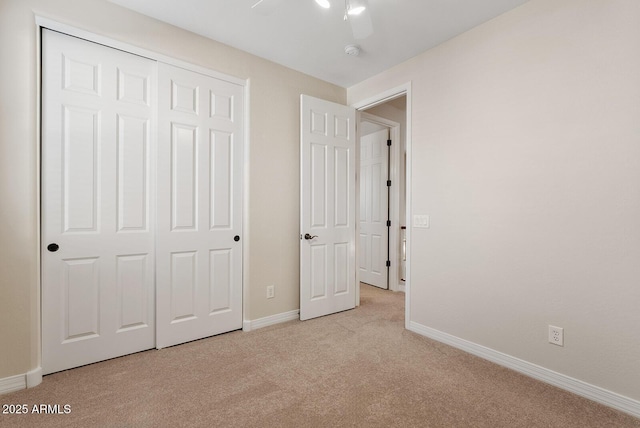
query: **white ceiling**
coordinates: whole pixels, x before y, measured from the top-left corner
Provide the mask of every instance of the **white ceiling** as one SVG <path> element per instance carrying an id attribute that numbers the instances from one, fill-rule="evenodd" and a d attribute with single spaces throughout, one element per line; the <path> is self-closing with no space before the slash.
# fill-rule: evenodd
<path id="1" fill-rule="evenodd" d="M 344 87 L 348 87 L 383 71 L 524 3 L 529 0 L 350 0 L 352 6 L 366 1 L 367 13 L 345 22 L 343 18 L 345 5 L 344 0 L 331 0 L 331 9 L 323 9 L 313 0 L 265 0 L 255 9 L 250 8 L 258 0 L 109 0 L 120 5 L 305 73 Z M 345 45 L 358 44 L 363 51 L 358 58 L 344 54 Z M 358 36 L 370 21 L 373 32 L 369 37 L 355 39 L 353 25 Z"/>

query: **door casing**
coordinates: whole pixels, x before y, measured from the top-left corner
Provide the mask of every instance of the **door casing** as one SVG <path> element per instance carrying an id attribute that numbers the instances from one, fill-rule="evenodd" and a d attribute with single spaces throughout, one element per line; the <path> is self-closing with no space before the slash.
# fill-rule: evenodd
<path id="1" fill-rule="evenodd" d="M 365 110 L 402 96 L 406 96 L 406 115 L 405 138 L 406 167 L 405 170 L 405 198 L 406 214 L 405 223 L 407 227 L 406 232 L 407 257 L 406 262 L 405 293 L 405 328 L 408 329 L 411 321 L 411 306 L 410 302 L 411 292 L 411 233 L 412 200 L 411 196 L 412 192 L 412 161 L 411 136 L 412 128 L 411 124 L 412 112 L 411 105 L 412 107 L 412 86 L 411 81 L 397 86 L 393 87 L 357 102 L 351 104 L 361 115 Z M 359 305 L 360 299 L 359 287 L 356 287 L 356 304 Z M 397 213 L 395 218 L 400 218 Z M 399 171 L 396 167 L 396 175 Z M 359 216 L 358 211 L 355 215 Z M 398 179 L 398 176 L 392 179 Z M 398 207 L 397 201 L 395 206 Z"/>

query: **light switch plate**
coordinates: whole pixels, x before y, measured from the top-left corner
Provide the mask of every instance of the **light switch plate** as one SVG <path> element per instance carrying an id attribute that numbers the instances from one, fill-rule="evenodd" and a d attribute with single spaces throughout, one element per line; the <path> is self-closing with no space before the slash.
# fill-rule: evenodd
<path id="1" fill-rule="evenodd" d="M 430 226 L 430 217 L 429 215 L 421 214 L 414 214 L 413 219 L 413 227 L 418 228 L 429 228 Z"/>

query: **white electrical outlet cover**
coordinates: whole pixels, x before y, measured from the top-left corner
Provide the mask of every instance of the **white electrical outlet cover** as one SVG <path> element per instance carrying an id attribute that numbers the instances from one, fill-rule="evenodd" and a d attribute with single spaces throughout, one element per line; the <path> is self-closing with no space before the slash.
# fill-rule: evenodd
<path id="1" fill-rule="evenodd" d="M 564 345 L 563 334 L 563 328 L 550 325 L 549 326 L 548 335 L 548 339 L 549 343 L 559 346 L 563 346 Z"/>

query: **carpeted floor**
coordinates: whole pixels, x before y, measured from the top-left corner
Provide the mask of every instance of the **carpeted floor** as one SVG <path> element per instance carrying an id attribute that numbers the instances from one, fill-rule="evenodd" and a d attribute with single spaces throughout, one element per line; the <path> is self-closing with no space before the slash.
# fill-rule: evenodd
<path id="1" fill-rule="evenodd" d="M 166 349 L 148 351 L 47 376 L 39 387 L 0 396 L 0 404 L 27 404 L 30 412 L 34 404 L 70 405 L 71 414 L 0 415 L 0 427 L 335 427 L 348 426 L 381 427 L 640 427 L 640 420 L 584 399 L 405 330 L 404 325 L 404 294 L 385 291 L 362 285 L 361 306 L 357 309 L 305 322 L 294 321 L 246 333 L 234 332 Z"/>

